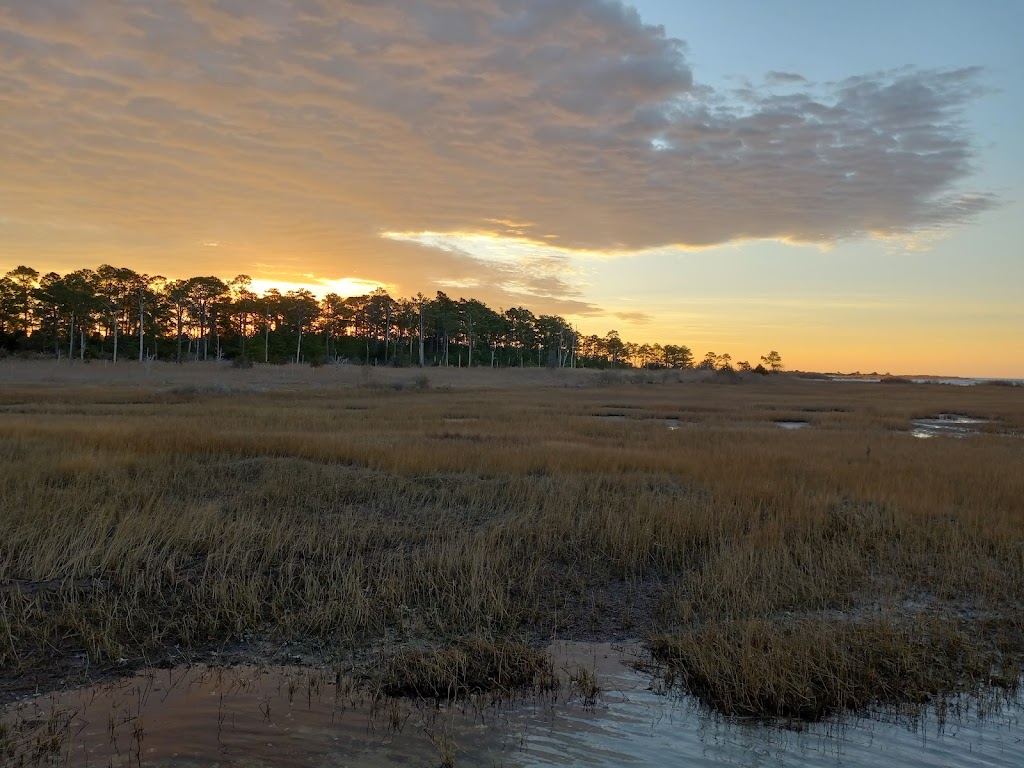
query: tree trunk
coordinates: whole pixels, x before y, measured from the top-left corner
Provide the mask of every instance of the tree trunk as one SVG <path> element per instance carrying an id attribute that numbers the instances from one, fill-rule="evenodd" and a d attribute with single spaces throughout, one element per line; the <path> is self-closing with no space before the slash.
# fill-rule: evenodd
<path id="1" fill-rule="evenodd" d="M 423 306 L 421 302 L 419 309 L 419 367 L 424 367 L 424 319 Z"/>
<path id="2" fill-rule="evenodd" d="M 139 301 L 140 305 L 139 310 L 139 362 L 143 362 L 144 348 L 144 293 L 140 288 Z"/>
<path id="3" fill-rule="evenodd" d="M 176 362 L 181 365 L 182 361 L 182 317 L 180 307 L 177 312 L 176 320 L 177 336 L 177 345 Z"/>
<path id="4" fill-rule="evenodd" d="M 69 362 L 73 362 L 73 345 L 75 329 L 75 317 L 72 313 L 69 335 Z"/>
<path id="5" fill-rule="evenodd" d="M 114 326 L 114 333 L 113 356 L 113 363 L 117 363 L 118 343 L 118 334 L 119 318 L 115 317 Z"/>

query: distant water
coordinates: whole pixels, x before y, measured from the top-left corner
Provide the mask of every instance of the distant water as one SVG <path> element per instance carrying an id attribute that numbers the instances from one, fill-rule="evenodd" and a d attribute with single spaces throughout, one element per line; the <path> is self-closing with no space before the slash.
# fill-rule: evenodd
<path id="1" fill-rule="evenodd" d="M 1010 384 L 1019 385 L 1023 383 L 1021 380 L 1006 379 L 966 378 L 946 377 L 948 378 L 937 377 L 935 378 L 911 378 L 910 381 L 919 384 L 943 384 L 955 386 L 970 386 L 992 382 L 1004 382 Z"/>
<path id="2" fill-rule="evenodd" d="M 1018 386 L 1024 386 L 1024 379 L 990 378 L 931 377 L 908 377 L 907 381 L 917 384 L 942 384 L 954 386 L 972 386 L 987 383 L 1003 383 Z M 877 383 L 882 381 L 882 377 L 869 377 L 830 375 L 826 380 L 838 382 Z"/>
<path id="3" fill-rule="evenodd" d="M 57 730 L 67 737 L 48 764 L 75 766 L 157 766 L 163 768 L 212 768 L 220 766 L 437 766 L 445 754 L 461 766 L 674 766 L 809 767 L 1024 766 L 1024 707 L 1006 702 L 981 718 L 973 705 L 964 704 L 941 724 L 932 710 L 916 722 L 880 717 L 811 724 L 799 731 L 733 721 L 711 715 L 691 698 L 659 692 L 650 677 L 623 665 L 636 650 L 567 642 L 554 647 L 555 664 L 568 675 L 581 666 L 593 672 L 603 691 L 596 702 L 585 701 L 580 693 L 567 688 L 552 699 L 532 699 L 512 703 L 475 699 L 450 708 L 401 700 L 383 700 L 374 705 L 331 674 L 299 669 L 151 670 L 116 684 L 33 700 L 8 709 L 1 719 L 26 723 L 45 732 L 48 712 L 60 711 L 66 725 Z"/>

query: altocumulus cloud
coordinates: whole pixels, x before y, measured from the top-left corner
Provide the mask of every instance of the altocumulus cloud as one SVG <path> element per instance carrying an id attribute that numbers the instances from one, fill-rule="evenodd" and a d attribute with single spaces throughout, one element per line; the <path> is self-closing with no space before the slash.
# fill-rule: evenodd
<path id="1" fill-rule="evenodd" d="M 865 236 L 900 237 L 959 224 L 996 203 L 991 196 L 963 192 L 974 152 L 959 120 L 962 108 L 980 92 L 978 71 L 905 71 L 860 75 L 838 83 L 812 84 L 798 73 L 769 72 L 760 86 L 726 94 L 695 83 L 684 45 L 622 3 L 603 0 L 422 0 L 418 2 L 295 0 L 164 0 L 146 3 L 110 0 L 0 0 L 0 182 L 8 239 L 40 232 L 83 232 L 92 244 L 154 244 L 224 240 L 304 255 L 303 269 L 335 273 L 373 255 L 387 283 L 432 279 L 567 300 L 567 309 L 588 309 L 573 298 L 571 270 L 561 274 L 546 260 L 537 268 L 484 261 L 456 246 L 426 250 L 393 234 L 495 232 L 495 221 L 517 222 L 513 237 L 567 251 L 618 253 L 668 246 L 701 247 L 740 239 L 773 238 L 822 243 Z"/>

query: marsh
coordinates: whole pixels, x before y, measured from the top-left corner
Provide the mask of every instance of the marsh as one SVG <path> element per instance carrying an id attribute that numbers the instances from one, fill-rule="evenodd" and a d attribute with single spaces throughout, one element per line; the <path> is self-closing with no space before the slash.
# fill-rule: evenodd
<path id="1" fill-rule="evenodd" d="M 359 678 L 412 650 L 445 658 L 466 643 L 512 642 L 542 651 L 554 638 L 593 641 L 637 640 L 660 653 L 671 683 L 721 712 L 815 719 L 879 704 L 925 703 L 995 685 L 1013 691 L 1020 678 L 1024 581 L 1024 390 L 1016 387 L 843 384 L 779 375 L 726 384 L 669 372 L 428 370 L 376 369 L 369 377 L 346 367 L 76 366 L 12 362 L 0 365 L 0 516 L 0 658 L 3 700 L 127 674 L 142 666 L 253 660 L 338 666 Z M 984 431 L 964 439 L 915 440 L 912 420 L 950 412 L 985 420 Z M 444 690 L 460 673 L 440 665 L 436 691 Z M 807 422 L 806 430 L 778 430 L 778 421 Z M 818 656 L 784 652 L 811 644 Z"/>

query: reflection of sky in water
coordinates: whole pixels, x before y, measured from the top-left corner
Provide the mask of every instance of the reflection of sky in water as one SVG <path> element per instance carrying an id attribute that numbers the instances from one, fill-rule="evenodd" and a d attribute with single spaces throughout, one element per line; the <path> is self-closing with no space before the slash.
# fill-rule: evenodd
<path id="1" fill-rule="evenodd" d="M 914 427 L 911 433 L 917 438 L 928 438 L 945 435 L 945 436 L 960 437 L 977 433 L 976 425 L 987 424 L 988 420 L 952 414 L 941 414 L 934 418 L 917 419 L 913 420 Z"/>
<path id="2" fill-rule="evenodd" d="M 603 665 L 598 664 L 598 676 L 609 690 L 592 713 L 570 705 L 552 710 L 547 727 L 539 728 L 531 721 L 521 726 L 526 749 L 507 765 L 537 766 L 562 765 L 613 766 L 625 765 L 748 766 L 928 766 L 1024 766 L 1024 729 L 1020 724 L 1021 707 L 1008 707 L 979 721 L 973 709 L 960 720 L 950 717 L 941 731 L 933 715 L 917 726 L 877 720 L 852 720 L 845 727 L 834 723 L 809 724 L 802 732 L 731 722 L 708 714 L 688 697 L 660 695 L 650 690 L 650 678 L 608 661 L 619 658 L 613 652 Z"/>
<path id="3" fill-rule="evenodd" d="M 918 726 L 879 719 L 810 724 L 802 732 L 731 722 L 709 715 L 689 698 L 652 692 L 651 678 L 622 665 L 638 648 L 614 649 L 610 646 L 566 643 L 553 648 L 556 667 L 567 674 L 581 665 L 594 670 L 604 692 L 596 706 L 584 707 L 579 695 L 564 687 L 554 702 L 531 699 L 512 707 L 473 700 L 448 710 L 406 701 L 385 702 L 373 713 L 368 701 L 337 687 L 333 675 L 299 670 L 256 671 L 242 667 L 215 673 L 201 668 L 143 675 L 109 686 L 41 699 L 8 712 L 5 719 L 33 717 L 55 702 L 76 711 L 61 765 L 138 765 L 158 766 L 371 766 L 378 765 L 437 766 L 440 744 L 454 737 L 456 766 L 625 766 L 629 765 L 744 766 L 1024 766 L 1024 732 L 1019 705 L 1009 705 L 979 720 L 972 705 L 961 717 L 950 715 L 943 729 L 931 715 Z M 143 727 L 141 743 L 136 737 L 136 726 Z"/>

